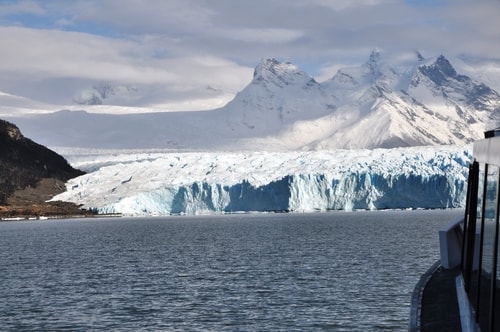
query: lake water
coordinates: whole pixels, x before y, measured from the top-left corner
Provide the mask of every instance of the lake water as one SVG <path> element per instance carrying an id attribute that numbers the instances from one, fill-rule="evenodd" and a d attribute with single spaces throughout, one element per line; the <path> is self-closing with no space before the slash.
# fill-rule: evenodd
<path id="1" fill-rule="evenodd" d="M 265 214 L 195 217 L 88 219 L 11 222 L 0 223 L 0 331 L 110 330 L 131 331 L 145 330 L 164 331 L 400 331 L 407 330 L 411 294 L 419 278 L 439 257 L 438 230 L 444 224 L 461 216 L 462 210 L 414 211 L 340 212 L 311 214 Z"/>

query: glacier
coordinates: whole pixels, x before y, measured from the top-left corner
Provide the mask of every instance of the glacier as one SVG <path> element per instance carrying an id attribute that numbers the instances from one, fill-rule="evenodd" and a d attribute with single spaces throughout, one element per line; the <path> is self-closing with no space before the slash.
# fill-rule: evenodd
<path id="1" fill-rule="evenodd" d="M 343 150 L 272 152 L 178 152 L 155 150 L 112 150 L 58 149 L 73 166 L 85 170 L 87 174 L 70 180 L 66 185 L 66 191 L 51 199 L 73 202 L 103 214 L 116 213 L 129 216 L 149 216 L 178 214 L 195 215 L 202 214 L 252 212 L 306 212 L 336 210 L 350 210 L 460 208 L 464 206 L 467 186 L 468 166 L 472 159 L 471 146 L 450 145 L 368 150 Z"/>

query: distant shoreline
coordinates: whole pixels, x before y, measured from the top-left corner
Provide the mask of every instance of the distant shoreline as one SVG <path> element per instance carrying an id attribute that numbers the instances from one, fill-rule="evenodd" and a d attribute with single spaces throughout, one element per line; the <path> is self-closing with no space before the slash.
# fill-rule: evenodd
<path id="1" fill-rule="evenodd" d="M 0 216 L 0 222 L 21 221 L 34 221 L 46 220 L 69 219 L 83 219 L 112 218 L 116 218 L 123 217 L 123 215 L 118 213 L 112 214 L 73 214 L 51 215 L 23 215 L 8 217 Z"/>
<path id="2" fill-rule="evenodd" d="M 83 209 L 73 203 L 57 201 L 58 202 L 39 202 L 30 204 L 0 205 L 0 221 L 36 220 L 56 219 L 73 218 L 83 218 L 100 216 L 95 211 Z"/>

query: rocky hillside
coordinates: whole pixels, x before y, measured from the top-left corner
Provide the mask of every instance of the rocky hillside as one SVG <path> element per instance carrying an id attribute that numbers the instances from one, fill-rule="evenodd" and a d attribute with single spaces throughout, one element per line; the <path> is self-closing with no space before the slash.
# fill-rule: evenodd
<path id="1" fill-rule="evenodd" d="M 71 207 L 61 204 L 48 204 L 44 201 L 65 190 L 64 183 L 69 179 L 83 174 L 82 171 L 72 168 L 63 157 L 43 146 L 23 136 L 17 126 L 0 119 L 0 216 L 7 216 L 21 214 L 44 214 L 49 209 L 59 210 L 63 214 L 69 210 L 74 211 L 75 206 Z"/>

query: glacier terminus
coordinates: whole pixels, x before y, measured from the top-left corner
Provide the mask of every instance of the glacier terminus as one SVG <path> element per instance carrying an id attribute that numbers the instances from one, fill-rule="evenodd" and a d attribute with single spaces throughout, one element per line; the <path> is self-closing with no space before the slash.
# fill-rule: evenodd
<path id="1" fill-rule="evenodd" d="M 364 150 L 341 150 L 294 152 L 195 152 L 175 153 L 130 151 L 126 153 L 113 151 L 91 151 L 87 153 L 62 151 L 73 165 L 90 173 L 71 180 L 67 184 L 67 191 L 53 198 L 57 200 L 71 201 L 102 213 L 116 213 L 133 216 L 150 215 L 231 213 L 248 212 L 305 212 L 334 210 L 379 209 L 457 208 L 464 206 L 469 162 L 471 158 L 470 146 L 429 146 L 422 147 Z"/>

